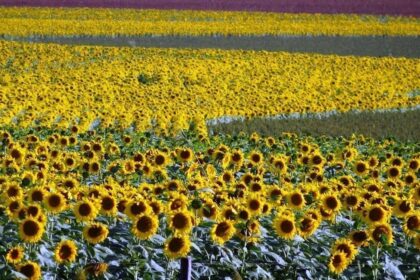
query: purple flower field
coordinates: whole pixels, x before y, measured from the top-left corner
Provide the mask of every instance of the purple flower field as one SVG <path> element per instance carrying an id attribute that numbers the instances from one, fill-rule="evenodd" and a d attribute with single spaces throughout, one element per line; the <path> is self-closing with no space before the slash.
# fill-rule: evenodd
<path id="1" fill-rule="evenodd" d="M 95 7 L 130 8 L 155 9 L 181 9 L 204 10 L 229 10 L 252 11 L 282 12 L 293 13 L 343 13 L 374 14 L 379 15 L 383 14 L 394 15 L 413 16 L 418 17 L 420 14 L 420 1 L 416 0 L 87 0 L 89 1 L 77 0 L 0 0 L 0 5 L 7 6 L 26 6 L 59 7 Z"/>

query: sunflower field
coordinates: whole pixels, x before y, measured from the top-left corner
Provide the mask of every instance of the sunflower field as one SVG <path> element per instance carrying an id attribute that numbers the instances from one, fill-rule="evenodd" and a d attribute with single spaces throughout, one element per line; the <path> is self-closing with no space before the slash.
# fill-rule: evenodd
<path id="1" fill-rule="evenodd" d="M 59 38 L 134 38 L 183 36 L 194 39 L 249 36 L 257 41 L 268 35 L 282 41 L 284 36 L 343 36 L 351 40 L 375 37 L 419 40 L 420 24 L 417 16 L 376 15 L 336 13 L 340 5 L 325 14 L 283 13 L 247 8 L 243 11 L 198 10 L 152 9 L 79 8 L 84 1 L 64 1 L 61 7 L 9 7 L 9 2 L 0 0 L 0 279 L 58 280 L 65 279 L 233 279 L 418 279 L 420 275 L 420 144 L 414 133 L 404 140 L 393 137 L 370 137 L 354 133 L 350 136 L 311 135 L 311 129 L 306 133 L 274 131 L 265 135 L 243 131 L 231 134 L 214 130 L 210 126 L 237 120 L 296 118 L 363 112 L 392 112 L 396 116 L 404 110 L 417 117 L 420 106 L 420 60 L 415 51 L 410 57 L 380 56 L 345 55 L 233 49 L 176 48 L 63 44 Z M 44 38 L 53 38 L 57 43 L 39 42 Z"/>

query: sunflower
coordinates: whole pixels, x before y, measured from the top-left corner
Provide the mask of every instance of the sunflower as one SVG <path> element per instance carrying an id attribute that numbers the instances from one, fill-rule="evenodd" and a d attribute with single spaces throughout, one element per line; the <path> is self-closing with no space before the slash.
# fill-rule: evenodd
<path id="1" fill-rule="evenodd" d="M 298 226 L 297 231 L 298 229 L 298 233 L 302 238 L 306 239 L 312 235 L 315 232 L 319 225 L 319 222 L 311 217 L 312 216 L 306 215 L 308 216 L 304 216 L 298 223 Z"/>
<path id="2" fill-rule="evenodd" d="M 325 194 L 321 199 L 323 208 L 327 210 L 329 210 L 333 212 L 337 212 L 339 211 L 341 207 L 341 203 L 337 196 L 333 194 Z"/>
<path id="3" fill-rule="evenodd" d="M 192 218 L 191 214 L 187 211 L 186 210 L 182 210 L 182 211 L 175 212 L 169 219 L 169 227 L 173 230 L 174 230 L 178 233 L 189 233 L 192 229 Z"/>
<path id="4" fill-rule="evenodd" d="M 294 219 L 292 216 L 288 216 L 281 214 L 274 219 L 273 223 L 273 227 L 278 236 L 282 238 L 290 240 L 293 239 L 296 233 L 296 228 Z"/>
<path id="5" fill-rule="evenodd" d="M 237 229 L 237 236 L 242 240 L 248 243 L 256 243 L 259 241 L 261 233 L 260 222 L 259 224 L 258 220 L 253 220 L 255 221 L 250 222 L 245 225 L 245 228 L 239 229 Z"/>
<path id="6" fill-rule="evenodd" d="M 17 266 L 17 268 L 18 272 L 19 272 L 28 278 L 28 280 L 37 280 L 41 278 L 41 269 L 39 265 L 39 264 L 36 263 L 31 261 L 28 261 Z"/>
<path id="7" fill-rule="evenodd" d="M 182 149 L 178 149 L 177 153 L 177 157 L 179 161 L 184 162 L 188 162 L 192 160 L 194 155 L 192 150 L 188 148 L 180 148 Z"/>
<path id="8" fill-rule="evenodd" d="M 212 240 L 216 243 L 220 245 L 223 245 L 224 243 L 232 238 L 236 231 L 232 221 L 228 220 L 225 220 L 218 223 L 213 226 L 210 233 Z"/>
<path id="9" fill-rule="evenodd" d="M 230 155 L 230 163 L 237 167 L 242 166 L 244 158 L 243 152 L 240 150 L 234 150 Z"/>
<path id="10" fill-rule="evenodd" d="M 337 240 L 336 240 L 332 248 L 332 254 L 334 254 L 334 252 L 341 251 L 345 253 L 346 257 L 349 262 L 353 261 L 357 253 L 357 249 L 353 243 L 348 239 L 342 238 Z"/>
<path id="11" fill-rule="evenodd" d="M 252 195 L 248 197 L 246 204 L 247 208 L 251 214 L 251 215 L 255 216 L 261 214 L 262 209 L 265 202 L 263 198 L 259 196 L 253 195 Z"/>
<path id="12" fill-rule="evenodd" d="M 132 232 L 135 236 L 141 240 L 145 240 L 148 239 L 153 236 L 156 232 L 158 228 L 159 224 L 157 217 L 154 215 L 152 215 L 145 214 L 140 216 L 134 222 L 132 226 Z"/>
<path id="13" fill-rule="evenodd" d="M 20 238 L 24 241 L 29 243 L 33 243 L 37 242 L 41 239 L 44 232 L 44 225 L 32 218 L 26 218 L 20 223 L 19 228 L 19 232 Z"/>
<path id="14" fill-rule="evenodd" d="M 23 202 L 19 199 L 11 199 L 6 202 L 6 212 L 10 219 L 14 219 L 18 217 L 19 213 L 20 210 L 25 208 L 24 207 Z"/>
<path id="15" fill-rule="evenodd" d="M 60 193 L 51 193 L 44 198 L 44 202 L 48 210 L 53 213 L 58 213 L 64 211 L 66 207 L 66 200 L 64 196 Z"/>
<path id="16" fill-rule="evenodd" d="M 391 244 L 393 241 L 393 232 L 391 226 L 388 224 L 382 223 L 384 224 L 379 224 L 373 227 L 370 232 L 370 235 L 373 241 L 378 242 L 378 243 L 383 241 L 384 240 L 387 244 Z"/>
<path id="17" fill-rule="evenodd" d="M 42 188 L 33 188 L 29 191 L 28 195 L 29 201 L 32 202 L 42 202 L 44 200 L 45 194 L 45 190 Z"/>
<path id="18" fill-rule="evenodd" d="M 340 274 L 346 269 L 348 265 L 348 261 L 344 252 L 340 251 L 336 251 L 331 257 L 328 266 L 329 270 L 333 273 L 338 275 L 339 274 Z"/>
<path id="19" fill-rule="evenodd" d="M 104 195 L 106 196 L 102 196 L 101 199 L 100 203 L 101 207 L 100 211 L 102 214 L 111 216 L 115 216 L 115 215 L 117 211 L 117 205 L 116 201 L 114 197 L 109 195 Z"/>
<path id="20" fill-rule="evenodd" d="M 13 183 L 6 185 L 6 189 L 4 192 L 5 199 L 18 199 L 22 198 L 23 194 L 22 188 L 18 185 L 14 183 Z"/>
<path id="21" fill-rule="evenodd" d="M 264 159 L 262 154 L 260 152 L 256 151 L 252 151 L 250 155 L 249 154 L 249 159 L 253 165 L 257 165 L 262 163 Z"/>
<path id="22" fill-rule="evenodd" d="M 305 205 L 305 199 L 301 191 L 297 190 L 290 192 L 287 197 L 287 201 L 289 206 L 294 209 L 302 209 Z"/>
<path id="23" fill-rule="evenodd" d="M 403 225 L 403 229 L 406 234 L 411 237 L 415 237 L 420 231 L 420 212 L 418 211 L 416 212 L 412 212 L 406 215 L 405 220 Z"/>
<path id="24" fill-rule="evenodd" d="M 350 210 L 356 209 L 359 205 L 361 201 L 361 200 L 357 194 L 349 194 L 344 197 L 344 204 L 347 209 L 352 209 Z"/>
<path id="25" fill-rule="evenodd" d="M 78 280 L 84 280 L 88 278 L 88 276 L 91 276 L 98 277 L 102 276 L 107 272 L 108 268 L 109 265 L 106 263 L 100 262 L 102 263 L 91 263 L 87 264 L 79 274 L 78 277 L 79 277 Z"/>
<path id="26" fill-rule="evenodd" d="M 107 237 L 109 232 L 108 228 L 104 224 L 98 223 L 92 223 L 92 224 L 85 226 L 83 230 L 83 235 L 86 240 L 90 243 L 95 244 L 103 242 Z"/>
<path id="27" fill-rule="evenodd" d="M 168 165 L 169 161 L 168 157 L 163 153 L 159 152 L 154 156 L 153 163 L 153 164 L 159 168 L 162 168 Z"/>
<path id="28" fill-rule="evenodd" d="M 322 155 L 318 153 L 315 153 L 311 156 L 310 161 L 310 165 L 317 166 L 322 166 L 325 161 L 325 160 L 322 156 Z"/>
<path id="29" fill-rule="evenodd" d="M 416 172 L 417 172 L 420 166 L 420 162 L 419 159 L 411 159 L 408 163 L 408 167 L 411 171 Z"/>
<path id="30" fill-rule="evenodd" d="M 218 209 L 216 205 L 213 201 L 206 201 L 202 206 L 199 213 L 201 217 L 204 217 L 208 219 L 213 219 L 213 220 L 217 217 L 218 213 Z"/>
<path id="31" fill-rule="evenodd" d="M 6 255 L 6 260 L 8 263 L 15 264 L 20 263 L 24 256 L 24 250 L 21 246 L 17 246 L 10 249 L 9 250 Z"/>
<path id="32" fill-rule="evenodd" d="M 357 246 L 367 246 L 370 238 L 368 232 L 365 230 L 354 230 L 356 231 L 352 231 L 349 235 L 349 237 L 352 243 Z"/>
<path id="33" fill-rule="evenodd" d="M 147 203 L 146 201 L 137 201 L 139 202 L 134 201 L 130 201 L 126 206 L 124 211 L 127 216 L 131 219 L 133 220 L 138 216 L 142 214 L 149 213 L 150 211 L 150 207 Z"/>
<path id="34" fill-rule="evenodd" d="M 395 204 L 393 208 L 393 212 L 396 216 L 400 217 L 404 217 L 405 216 L 413 210 L 413 206 L 411 202 L 411 201 L 404 199 L 399 199 Z"/>
<path id="35" fill-rule="evenodd" d="M 168 239 L 165 244 L 164 251 L 165 254 L 168 258 L 173 259 L 187 256 L 189 252 L 191 247 L 191 243 L 188 237 L 186 236 L 175 236 Z"/>
<path id="36" fill-rule="evenodd" d="M 55 259 L 57 263 L 70 263 L 75 261 L 77 254 L 77 247 L 75 243 L 73 241 L 69 240 L 63 240 L 56 246 L 55 251 Z"/>
<path id="37" fill-rule="evenodd" d="M 394 179 L 398 178 L 401 174 L 401 170 L 400 167 L 395 166 L 391 166 L 387 171 L 387 174 L 388 178 Z"/>
<path id="38" fill-rule="evenodd" d="M 382 223 L 387 222 L 387 221 L 389 217 L 389 213 L 380 206 L 374 205 L 372 205 L 367 211 L 366 220 L 369 224 L 378 223 Z"/>
<path id="39" fill-rule="evenodd" d="M 369 164 L 364 161 L 359 161 L 355 163 L 354 167 L 354 171 L 357 175 L 362 176 L 366 175 L 369 171 Z"/>
<path id="40" fill-rule="evenodd" d="M 85 201 L 80 201 L 76 203 L 73 209 L 73 212 L 76 217 L 76 220 L 85 222 L 87 221 L 91 221 L 95 219 L 98 213 L 98 210 L 93 203 L 87 200 L 83 200 Z"/>
<path id="41" fill-rule="evenodd" d="M 34 205 L 29 205 L 26 209 L 27 215 L 31 217 L 36 218 L 40 215 L 42 214 L 42 210 L 40 206 L 36 204 L 32 204 Z"/>

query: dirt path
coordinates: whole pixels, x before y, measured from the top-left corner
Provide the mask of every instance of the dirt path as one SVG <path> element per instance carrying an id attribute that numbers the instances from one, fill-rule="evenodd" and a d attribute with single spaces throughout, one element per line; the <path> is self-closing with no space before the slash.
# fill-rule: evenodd
<path id="1" fill-rule="evenodd" d="M 134 47 L 184 48 L 207 48 L 230 49 L 259 50 L 297 52 L 303 52 L 327 54 L 365 56 L 384 56 L 407 57 L 416 58 L 420 57 L 420 37 L 381 37 L 377 36 L 355 37 L 305 36 L 260 36 L 256 37 L 250 36 L 235 36 L 223 37 L 201 36 L 195 37 L 173 36 L 144 36 L 142 37 L 47 37 L 23 38 L 4 38 L 20 41 L 42 42 L 79 45 L 129 46 Z"/>

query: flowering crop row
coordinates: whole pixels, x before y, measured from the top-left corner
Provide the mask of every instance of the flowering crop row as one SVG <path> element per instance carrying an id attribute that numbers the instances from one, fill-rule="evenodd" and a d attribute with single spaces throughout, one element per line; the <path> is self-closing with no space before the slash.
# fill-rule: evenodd
<path id="1" fill-rule="evenodd" d="M 189 255 L 193 257 L 196 273 L 203 275 L 240 273 L 251 278 L 274 278 L 301 275 L 345 274 L 351 278 L 362 275 L 385 278 L 387 271 L 381 271 L 379 264 L 385 258 L 396 258 L 406 264 L 406 272 L 417 268 L 415 259 L 409 261 L 420 247 L 420 186 L 417 178 L 420 158 L 415 145 L 353 137 L 349 139 L 301 138 L 287 133 L 279 139 L 240 135 L 236 137 L 214 137 L 203 142 L 187 130 L 178 138 L 166 138 L 120 130 L 79 132 L 80 127 L 75 126 L 63 131 L 7 129 L 0 132 L 0 219 L 2 234 L 0 249 L 8 264 L 1 264 L 0 276 L 8 280 L 16 270 L 34 280 L 42 276 L 61 275 L 62 279 L 84 279 L 90 275 L 103 275 L 107 270 L 119 279 L 127 279 L 138 274 L 171 277 L 177 268 L 170 260 Z"/>
<path id="2" fill-rule="evenodd" d="M 206 133 L 205 120 L 226 116 L 264 116 L 295 112 L 323 112 L 332 110 L 345 111 L 354 109 L 363 110 L 419 106 L 420 96 L 412 93 L 420 88 L 418 77 L 420 72 L 419 59 L 358 57 L 308 54 L 297 54 L 245 51 L 193 50 L 95 47 L 21 43 L 0 41 L 0 123 L 17 125 L 23 127 L 37 125 L 66 127 L 70 124 L 78 124 L 84 131 L 99 122 L 104 128 L 117 122 L 122 128 L 134 125 L 140 132 L 152 128 L 161 133 L 171 133 L 187 128 L 193 122 L 203 137 Z"/>
<path id="3" fill-rule="evenodd" d="M 420 24 L 418 19 L 409 17 L 386 17 L 359 15 L 286 14 L 247 12 L 178 11 L 174 10 L 141 10 L 119 9 L 87 9 L 79 8 L 75 9 L 67 8 L 8 8 L 2 7 L 0 11 L 0 34 L 18 36 L 41 35 L 70 36 L 88 35 L 92 36 L 133 35 L 261 35 L 351 35 L 387 35 L 394 36 L 401 35 L 418 36 L 420 32 Z"/>

